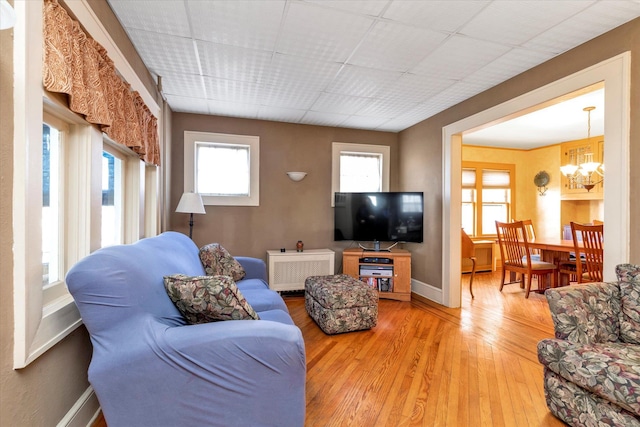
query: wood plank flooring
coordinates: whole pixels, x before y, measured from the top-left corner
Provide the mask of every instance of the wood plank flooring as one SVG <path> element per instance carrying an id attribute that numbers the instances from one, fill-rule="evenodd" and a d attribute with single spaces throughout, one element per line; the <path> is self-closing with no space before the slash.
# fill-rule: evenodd
<path id="1" fill-rule="evenodd" d="M 542 382 L 543 369 L 537 360 L 536 345 L 540 339 L 553 336 L 552 322 L 544 296 L 532 292 L 528 300 L 524 300 L 524 290 L 517 285 L 508 285 L 499 293 L 499 273 L 478 273 L 474 282 L 475 299 L 471 299 L 468 290 L 468 275 L 463 276 L 463 301 L 461 309 L 451 309 L 415 297 L 411 303 L 380 299 L 378 325 L 371 330 L 330 336 L 323 333 L 306 313 L 302 296 L 284 296 L 295 323 L 301 328 L 305 341 L 307 356 L 307 414 L 305 427 L 328 426 L 445 426 L 449 427 L 476 426 L 564 426 L 546 407 Z M 105 427 L 104 418 L 100 417 L 93 426 Z"/>
<path id="2" fill-rule="evenodd" d="M 473 301 L 468 292 L 468 276 L 463 276 L 463 303 L 461 309 L 450 309 L 415 297 L 411 303 L 380 299 L 378 325 L 371 330 L 331 336 L 325 335 L 305 312 L 303 296 L 286 296 L 285 300 L 295 322 L 302 329 L 307 353 L 307 426 L 564 426 L 546 408 L 542 382 L 542 367 L 537 360 L 536 345 L 540 339 L 553 336 L 553 328 L 545 297 L 532 292 L 528 300 L 524 300 L 524 290 L 517 285 L 508 285 L 499 293 L 499 276 L 495 273 L 476 274 Z"/>

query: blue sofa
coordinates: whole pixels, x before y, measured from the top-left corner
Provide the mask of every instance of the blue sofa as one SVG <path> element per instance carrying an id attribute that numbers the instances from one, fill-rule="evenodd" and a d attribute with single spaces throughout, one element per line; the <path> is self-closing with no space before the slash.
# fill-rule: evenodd
<path id="1" fill-rule="evenodd" d="M 126 426 L 303 426 L 305 417 L 305 388 L 306 372 L 305 349 L 301 331 L 294 324 L 280 295 L 267 288 L 265 262 L 256 258 L 236 257 L 248 275 L 236 284 L 261 320 L 233 320 L 194 325 L 188 325 L 165 291 L 163 276 L 180 273 L 192 276 L 205 275 L 199 256 L 199 248 L 182 233 L 166 232 L 158 236 L 141 240 L 134 244 L 103 248 L 82 259 L 67 274 L 66 280 L 93 343 L 93 355 L 88 374 L 109 427 Z"/>

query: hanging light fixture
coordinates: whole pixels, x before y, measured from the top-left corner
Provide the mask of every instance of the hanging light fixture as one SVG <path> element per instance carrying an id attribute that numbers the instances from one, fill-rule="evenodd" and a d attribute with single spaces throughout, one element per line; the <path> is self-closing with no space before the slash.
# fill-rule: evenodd
<path id="1" fill-rule="evenodd" d="M 574 158 L 574 154 L 572 153 L 568 164 L 560 167 L 561 171 L 571 183 L 585 188 L 588 192 L 598 184 L 602 182 L 604 178 L 604 165 L 593 160 L 593 152 L 587 152 L 582 155 L 584 161 L 578 164 L 578 154 L 576 151 L 575 156 L 576 165 L 573 162 Z M 590 143 L 591 121 L 590 122 L 591 113 L 596 107 L 590 106 L 582 109 L 588 113 L 587 141 Z"/>

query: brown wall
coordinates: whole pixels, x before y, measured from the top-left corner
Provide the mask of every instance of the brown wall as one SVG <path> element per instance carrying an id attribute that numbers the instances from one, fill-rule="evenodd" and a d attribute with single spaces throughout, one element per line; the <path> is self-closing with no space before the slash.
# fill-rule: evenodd
<path id="1" fill-rule="evenodd" d="M 333 242 L 333 209 L 330 204 L 331 198 L 331 162 L 332 142 L 343 142 L 387 145 L 391 147 L 391 170 L 390 189 L 397 189 L 398 142 L 396 133 L 366 131 L 201 115 L 174 112 L 172 122 L 172 173 L 169 229 L 188 233 L 188 215 L 174 212 L 183 191 L 183 136 L 185 130 L 260 136 L 260 207 L 244 207 L 206 206 L 207 215 L 194 215 L 193 239 L 199 246 L 213 242 L 219 242 L 234 255 L 245 255 L 266 259 L 266 250 L 284 248 L 293 249 L 297 240 L 302 240 L 306 248 L 329 248 L 340 251 L 348 244 Z M 309 174 L 300 182 L 293 182 L 286 175 L 286 171 L 304 171 Z M 336 253 L 336 266 L 341 265 L 341 255 Z"/>
<path id="2" fill-rule="evenodd" d="M 631 92 L 630 163 L 640 162 L 640 17 L 632 21 L 486 91 L 438 114 L 400 133 L 400 189 L 416 189 L 425 191 L 427 215 L 425 244 L 416 246 L 412 253 L 413 278 L 442 289 L 442 149 L 443 127 L 485 110 L 596 64 L 626 51 L 631 51 Z M 640 224 L 632 219 L 640 217 L 640 187 L 632 185 L 630 191 L 631 244 L 629 261 L 640 263 Z M 631 168 L 630 183 L 640 182 L 640 168 Z"/>

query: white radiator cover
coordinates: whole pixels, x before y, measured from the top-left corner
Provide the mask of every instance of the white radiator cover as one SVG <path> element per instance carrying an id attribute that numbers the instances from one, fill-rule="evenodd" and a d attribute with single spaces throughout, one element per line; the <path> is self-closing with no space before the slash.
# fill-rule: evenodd
<path id="1" fill-rule="evenodd" d="M 269 282 L 269 287 L 273 290 L 280 291 L 303 290 L 306 278 L 310 276 L 325 275 L 330 275 L 334 274 L 335 253 L 328 249 L 312 249 L 301 252 L 289 251 L 285 252 L 275 251 L 267 251 Z"/>

